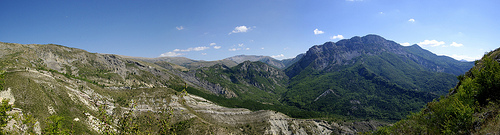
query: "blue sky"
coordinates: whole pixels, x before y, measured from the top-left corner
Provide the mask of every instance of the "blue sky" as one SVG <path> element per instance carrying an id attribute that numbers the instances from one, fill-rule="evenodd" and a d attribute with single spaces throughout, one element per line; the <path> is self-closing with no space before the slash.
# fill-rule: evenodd
<path id="1" fill-rule="evenodd" d="M 367 34 L 376 34 L 404 45 L 417 44 L 437 54 L 450 56 L 457 59 L 475 60 L 481 57 L 484 53 L 500 47 L 500 13 L 498 9 L 500 2 L 493 0 L 489 1 L 431 0 L 299 0 L 295 1 L 283 0 L 169 0 L 156 1 L 76 0 L 46 1 L 0 0 L 0 42 L 30 44 L 46 44 L 50 43 L 83 49 L 91 52 L 116 54 L 143 57 L 176 56 L 200 60 L 217 60 L 241 54 L 273 56 L 278 59 L 290 58 L 307 51 L 311 46 Z"/>

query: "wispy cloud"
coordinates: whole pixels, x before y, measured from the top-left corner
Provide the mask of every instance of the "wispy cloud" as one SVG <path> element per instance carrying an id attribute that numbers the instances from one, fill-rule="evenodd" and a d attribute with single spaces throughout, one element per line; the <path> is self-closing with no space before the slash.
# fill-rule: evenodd
<path id="1" fill-rule="evenodd" d="M 201 51 L 211 48 L 206 46 L 205 46 L 202 46 L 198 47 L 193 47 L 186 49 L 174 49 L 173 51 L 164 53 L 159 56 L 162 57 L 172 57 L 176 56 L 185 55 L 185 53 L 177 53 L 180 52 L 184 52 L 197 51 Z"/>
<path id="2" fill-rule="evenodd" d="M 234 51 L 241 50 L 241 48 L 232 48 L 227 50 L 231 51 Z"/>
<path id="3" fill-rule="evenodd" d="M 213 46 L 214 49 L 220 49 L 222 47 L 220 46 L 216 46 L 216 43 L 211 43 L 208 45 Z"/>
<path id="4" fill-rule="evenodd" d="M 175 28 L 178 30 L 181 30 L 185 28 L 183 26 L 179 26 Z"/>
<path id="5" fill-rule="evenodd" d="M 173 57 L 182 55 L 186 55 L 182 53 L 171 52 L 167 52 L 162 54 L 158 57 Z"/>
<path id="6" fill-rule="evenodd" d="M 231 51 L 246 50 L 250 50 L 250 48 L 246 48 L 244 44 L 242 42 L 241 44 L 235 45 L 233 45 L 233 47 L 227 50 Z"/>
<path id="7" fill-rule="evenodd" d="M 329 39 L 343 39 L 344 38 L 343 35 L 335 35 L 337 36 L 333 36 Z"/>
<path id="8" fill-rule="evenodd" d="M 444 41 L 430 40 L 424 40 L 423 42 L 419 42 L 418 45 L 425 47 L 426 46 L 435 47 L 444 45 L 445 43 Z"/>
<path id="9" fill-rule="evenodd" d="M 399 43 L 403 46 L 410 46 L 411 44 L 407 42 L 403 43 Z"/>
<path id="10" fill-rule="evenodd" d="M 271 57 L 276 59 L 286 57 L 282 54 L 278 55 L 275 55 L 271 56 Z"/>
<path id="11" fill-rule="evenodd" d="M 463 44 L 455 43 L 457 42 L 452 42 L 452 44 L 450 44 L 450 46 L 455 47 L 459 47 L 463 46 Z"/>
<path id="12" fill-rule="evenodd" d="M 251 30 L 251 27 L 243 26 L 238 26 L 236 27 L 235 27 L 233 31 L 229 33 L 229 35 L 235 33 L 243 33 L 248 31 Z"/>
<path id="13" fill-rule="evenodd" d="M 325 33 L 323 31 L 316 29 L 315 28 L 314 33 L 316 35 Z"/>
<path id="14" fill-rule="evenodd" d="M 415 19 L 412 18 L 407 21 L 414 23 L 412 22 L 415 22 Z"/>
<path id="15" fill-rule="evenodd" d="M 209 49 L 209 47 L 203 46 L 199 47 L 197 47 L 185 49 L 185 50 L 178 49 L 172 50 L 175 52 L 185 52 L 196 51 L 200 51 L 204 50 Z"/>

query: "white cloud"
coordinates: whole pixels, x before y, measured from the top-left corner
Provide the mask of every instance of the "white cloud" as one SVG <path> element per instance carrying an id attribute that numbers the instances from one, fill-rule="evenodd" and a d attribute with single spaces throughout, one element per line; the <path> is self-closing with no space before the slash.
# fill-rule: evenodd
<path id="1" fill-rule="evenodd" d="M 407 21 L 411 22 L 415 22 L 415 19 L 412 18 Z"/>
<path id="2" fill-rule="evenodd" d="M 445 43 L 444 41 L 430 40 L 424 40 L 423 42 L 419 42 L 418 45 L 423 46 L 423 47 L 426 46 L 434 47 L 444 45 Z"/>
<path id="3" fill-rule="evenodd" d="M 212 48 L 216 49 L 220 49 L 222 47 L 220 46 L 215 46 Z"/>
<path id="4" fill-rule="evenodd" d="M 237 26 L 233 31 L 229 33 L 229 35 L 233 33 L 241 33 L 246 32 L 250 30 L 251 30 L 251 28 L 246 26 Z M 255 29 L 255 26 L 254 27 Z"/>
<path id="5" fill-rule="evenodd" d="M 399 43 L 403 46 L 410 46 L 411 44 L 407 42 L 403 43 Z"/>
<path id="6" fill-rule="evenodd" d="M 332 36 L 331 39 L 343 39 L 344 38 L 343 35 L 335 35 L 337 36 Z"/>
<path id="7" fill-rule="evenodd" d="M 245 48 L 245 46 L 242 42 L 241 44 L 235 45 L 233 45 L 231 49 L 227 49 L 230 51 L 245 50 L 250 50 L 250 48 Z"/>
<path id="8" fill-rule="evenodd" d="M 207 53 L 200 53 L 203 55 L 207 55 Z"/>
<path id="9" fill-rule="evenodd" d="M 316 29 L 315 28 L 314 33 L 316 35 L 325 33 L 323 31 Z"/>
<path id="10" fill-rule="evenodd" d="M 209 47 L 203 46 L 201 47 L 190 48 L 183 50 L 179 49 L 175 49 L 172 51 L 177 52 L 185 52 L 196 51 L 200 51 L 204 50 L 209 49 Z"/>
<path id="11" fill-rule="evenodd" d="M 167 52 L 162 54 L 158 57 L 173 57 L 182 55 L 186 55 L 182 53 L 171 52 Z"/>
<path id="12" fill-rule="evenodd" d="M 271 56 L 271 57 L 276 59 L 284 57 L 286 57 L 282 54 L 278 55 L 275 55 Z"/>
<path id="13" fill-rule="evenodd" d="M 192 50 L 196 51 L 200 51 L 205 50 L 210 48 L 208 47 L 205 46 L 201 47 L 197 47 Z"/>
<path id="14" fill-rule="evenodd" d="M 216 45 L 216 43 L 210 43 L 210 46 L 212 46 Z"/>
<path id="15" fill-rule="evenodd" d="M 266 48 L 263 47 L 260 49 L 264 50 Z"/>
<path id="16" fill-rule="evenodd" d="M 241 50 L 241 48 L 232 48 L 227 50 L 231 51 L 234 51 Z"/>
<path id="17" fill-rule="evenodd" d="M 175 28 L 178 30 L 181 30 L 185 28 L 182 26 L 180 26 Z"/>
<path id="18" fill-rule="evenodd" d="M 453 43 L 449 45 L 453 47 L 459 47 L 463 46 L 463 44 L 459 44 L 455 42 L 451 42 Z"/>
<path id="19" fill-rule="evenodd" d="M 384 14 L 384 12 L 379 12 L 379 14 Z"/>

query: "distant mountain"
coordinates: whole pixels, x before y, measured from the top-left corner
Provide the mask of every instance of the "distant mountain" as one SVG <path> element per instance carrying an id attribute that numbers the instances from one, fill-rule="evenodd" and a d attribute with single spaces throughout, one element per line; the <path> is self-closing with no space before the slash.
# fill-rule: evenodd
<path id="1" fill-rule="evenodd" d="M 171 63 L 182 66 L 188 69 L 192 69 L 191 70 L 200 68 L 205 67 L 209 67 L 218 64 L 223 64 L 230 67 L 235 66 L 239 63 L 231 60 L 225 60 L 209 61 L 197 60 L 193 60 L 188 58 L 182 57 L 166 57 L 150 58 L 136 57 L 122 56 L 124 57 L 139 60 L 152 63 L 157 63 L 166 62 Z"/>
<path id="2" fill-rule="evenodd" d="M 404 50 L 410 54 L 406 54 L 406 57 L 408 57 L 414 61 L 416 63 L 424 67 L 426 70 L 431 71 L 449 73 L 455 75 L 460 75 L 467 71 L 473 66 L 473 62 L 465 61 L 458 61 L 450 57 L 446 56 L 439 56 L 427 50 L 423 49 L 419 46 L 415 44 L 415 45 L 410 46 L 406 46 L 405 45 Z"/>
<path id="3" fill-rule="evenodd" d="M 302 53 L 293 58 L 288 59 L 284 59 L 280 61 L 286 66 L 282 69 L 285 69 L 292 65 L 293 64 L 297 62 L 304 56 L 305 56 L 305 53 Z"/>
<path id="4" fill-rule="evenodd" d="M 279 60 L 273 58 L 269 56 L 246 55 L 239 55 L 227 58 L 220 60 L 213 61 L 193 60 L 188 58 L 182 57 L 168 57 L 148 58 L 138 57 L 122 56 L 122 57 L 134 59 L 152 63 L 154 63 L 166 66 L 169 68 L 174 65 L 166 64 L 165 62 L 181 66 L 186 68 L 192 70 L 205 67 L 209 67 L 218 64 L 222 64 L 231 67 L 235 66 L 246 61 L 250 61 L 253 62 L 258 61 L 262 62 L 279 69 L 284 69 L 288 67 L 299 60 L 304 54 L 299 54 L 294 58 Z M 176 68 L 179 69 L 179 67 Z"/>
<path id="5" fill-rule="evenodd" d="M 462 59 L 458 61 L 462 62 L 471 62 L 469 61 L 464 59 Z"/>
<path id="6" fill-rule="evenodd" d="M 278 60 L 273 58 L 269 56 L 265 56 L 247 55 L 239 55 L 231 57 L 224 59 L 225 60 L 229 60 L 234 61 L 237 63 L 241 63 L 245 61 L 253 61 L 251 62 L 259 61 L 265 63 L 269 65 L 280 69 L 284 69 L 288 67 L 299 60 L 299 59 L 303 57 L 304 54 L 300 54 L 296 56 L 296 57 L 288 59 Z"/>

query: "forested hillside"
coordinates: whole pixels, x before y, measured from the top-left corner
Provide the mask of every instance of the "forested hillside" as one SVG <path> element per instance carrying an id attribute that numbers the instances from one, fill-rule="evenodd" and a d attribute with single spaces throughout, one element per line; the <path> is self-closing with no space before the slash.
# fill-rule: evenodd
<path id="1" fill-rule="evenodd" d="M 500 108 L 499 104 L 500 96 L 500 48 L 485 54 L 482 59 L 475 62 L 475 66 L 464 75 L 457 77 L 460 81 L 455 88 L 451 89 L 447 95 L 428 103 L 421 111 L 413 114 L 391 126 L 383 128 L 373 133 L 376 134 L 499 134 L 500 130 L 499 126 L 500 122 Z"/>
<path id="2" fill-rule="evenodd" d="M 392 41 L 383 38 L 377 35 L 369 35 L 362 37 L 355 37 L 334 43 L 330 42 L 310 48 L 302 59 L 285 70 L 291 79 L 283 101 L 290 105 L 304 109 L 322 112 L 353 118 L 367 118 L 383 120 L 397 120 L 403 118 L 411 112 L 418 111 L 427 102 L 448 92 L 458 81 L 455 74 L 460 71 L 465 72 L 472 63 L 460 62 L 448 57 L 437 56 L 417 46 L 404 47 Z"/>

